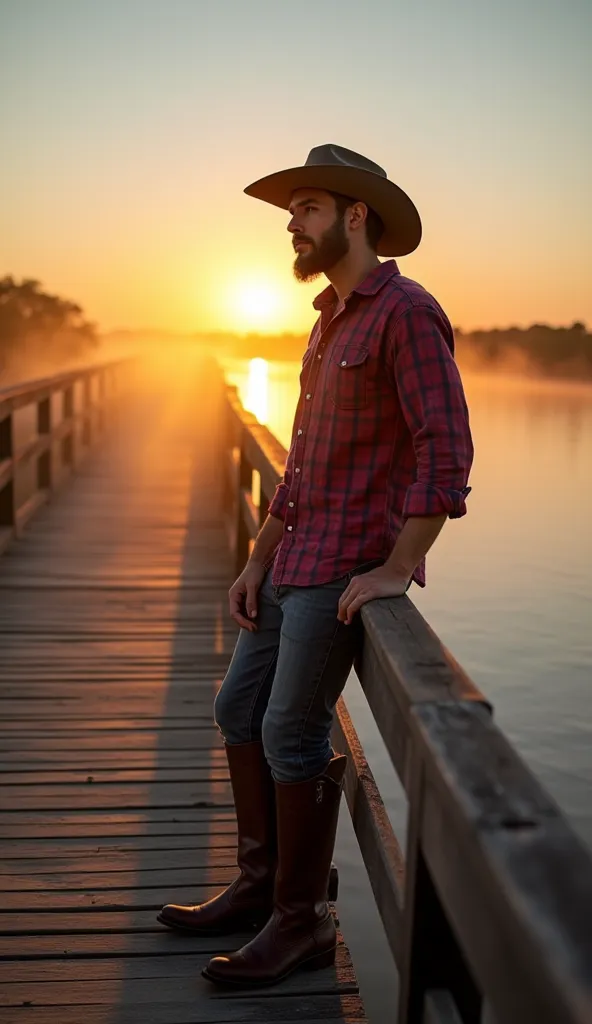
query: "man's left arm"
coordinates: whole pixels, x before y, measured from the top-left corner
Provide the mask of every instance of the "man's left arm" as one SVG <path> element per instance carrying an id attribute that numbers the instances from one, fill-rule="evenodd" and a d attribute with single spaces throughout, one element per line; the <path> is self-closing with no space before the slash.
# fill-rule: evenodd
<path id="1" fill-rule="evenodd" d="M 404 524 L 391 554 L 383 566 L 354 578 L 340 600 L 338 618 L 349 623 L 357 610 L 367 601 L 380 597 L 399 596 L 405 593 L 414 572 L 438 536 L 447 518 L 459 518 L 466 513 L 465 499 L 470 490 L 467 484 L 473 457 L 473 447 L 464 392 L 452 351 L 453 340 L 450 325 L 436 310 L 426 306 L 412 308 L 399 320 L 394 330 L 390 348 L 392 380 L 398 391 L 402 412 L 413 439 L 417 465 L 417 479 L 408 489 L 403 510 Z"/>

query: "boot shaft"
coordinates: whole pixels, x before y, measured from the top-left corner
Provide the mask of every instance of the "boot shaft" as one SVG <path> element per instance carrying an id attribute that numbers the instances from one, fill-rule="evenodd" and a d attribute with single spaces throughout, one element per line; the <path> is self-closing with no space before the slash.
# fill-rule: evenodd
<path id="1" fill-rule="evenodd" d="M 327 898 L 327 889 L 337 828 L 340 801 L 347 758 L 343 755 L 338 755 L 331 760 L 323 774 L 301 783 L 275 783 L 279 865 L 276 880 L 275 901 L 278 907 L 303 903 L 325 905 Z"/>
<path id="2" fill-rule="evenodd" d="M 237 860 L 239 868 L 252 879 L 270 877 L 273 882 L 277 860 L 277 833 L 274 783 L 269 766 L 265 758 L 263 746 L 260 741 L 235 745 L 225 745 L 234 799 L 238 830 L 238 855 Z"/>

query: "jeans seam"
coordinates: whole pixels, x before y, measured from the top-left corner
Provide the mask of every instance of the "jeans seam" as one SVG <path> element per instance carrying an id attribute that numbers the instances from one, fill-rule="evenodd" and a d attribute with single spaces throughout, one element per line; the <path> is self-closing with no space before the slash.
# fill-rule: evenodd
<path id="1" fill-rule="evenodd" d="M 249 737 L 249 742 L 252 742 L 252 721 L 256 704 L 269 670 L 275 658 L 277 658 L 278 651 L 276 649 L 273 653 L 271 658 L 263 670 L 255 690 L 248 713 L 247 722 L 247 729 Z"/>
<path id="2" fill-rule="evenodd" d="M 298 750 L 299 754 L 300 766 L 304 776 L 306 774 L 302 752 L 302 744 L 303 738 L 314 701 L 318 692 L 319 687 L 331 653 L 334 643 L 336 637 L 340 627 L 340 623 L 338 622 L 328 646 L 325 659 L 320 671 L 318 679 L 302 722 L 299 739 Z"/>

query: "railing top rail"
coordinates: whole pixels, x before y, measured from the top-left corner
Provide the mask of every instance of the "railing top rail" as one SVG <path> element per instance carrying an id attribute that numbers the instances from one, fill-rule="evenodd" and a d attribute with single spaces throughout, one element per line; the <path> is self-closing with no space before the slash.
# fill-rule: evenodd
<path id="1" fill-rule="evenodd" d="M 10 406 L 27 404 L 64 387 L 73 382 L 90 377 L 103 370 L 116 367 L 132 361 L 132 357 L 121 357 L 123 358 L 92 364 L 86 364 L 77 368 L 41 378 L 35 378 L 0 388 L 0 406 Z"/>

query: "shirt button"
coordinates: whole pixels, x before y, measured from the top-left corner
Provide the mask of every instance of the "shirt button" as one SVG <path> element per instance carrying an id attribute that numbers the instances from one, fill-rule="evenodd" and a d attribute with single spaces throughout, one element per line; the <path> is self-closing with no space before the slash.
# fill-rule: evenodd
<path id="1" fill-rule="evenodd" d="M 299 437 L 303 433 L 302 429 L 298 429 L 297 433 Z"/>
<path id="2" fill-rule="evenodd" d="M 319 353 L 317 356 L 318 359 L 320 360 L 322 357 L 323 356 Z"/>
<path id="3" fill-rule="evenodd" d="M 290 508 L 292 508 L 294 507 L 294 503 L 295 502 L 291 501 L 288 503 Z"/>
<path id="4" fill-rule="evenodd" d="M 298 474 L 300 473 L 300 468 L 298 467 L 295 468 L 295 473 Z"/>
<path id="5" fill-rule="evenodd" d="M 305 395 L 306 399 L 306 400 L 310 400 L 311 398 L 311 394 L 309 393 Z"/>
<path id="6" fill-rule="evenodd" d="M 287 528 L 287 530 L 291 532 L 293 529 L 293 528 L 290 524 Z"/>
<path id="7" fill-rule="evenodd" d="M 341 367 L 342 365 L 343 367 L 347 365 L 347 361 L 345 360 L 344 359 L 341 363 Z"/>

